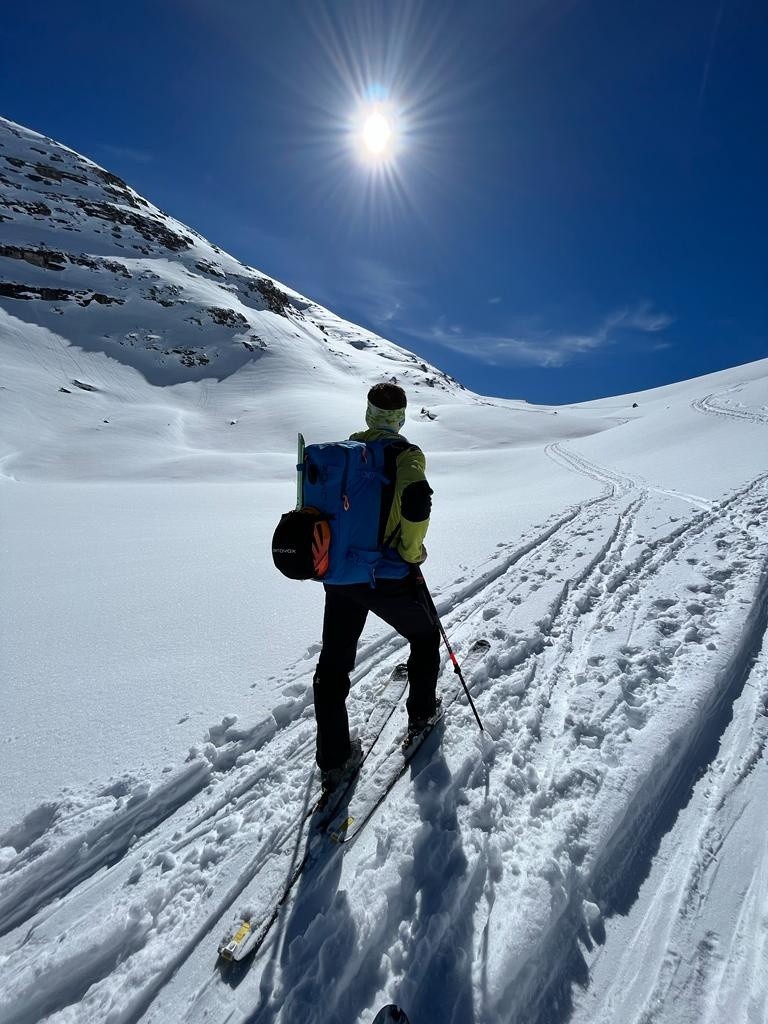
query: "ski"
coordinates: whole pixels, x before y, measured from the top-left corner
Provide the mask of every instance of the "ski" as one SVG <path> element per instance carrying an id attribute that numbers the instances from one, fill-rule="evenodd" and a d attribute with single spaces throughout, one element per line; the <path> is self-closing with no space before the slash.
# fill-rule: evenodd
<path id="1" fill-rule="evenodd" d="M 352 776 L 344 787 L 340 787 L 334 795 L 334 799 L 326 804 L 326 808 L 319 812 L 313 807 L 302 819 L 301 824 L 302 833 L 310 821 L 306 839 L 306 848 L 303 856 L 294 869 L 282 890 L 277 894 L 271 907 L 258 925 L 249 917 L 239 917 L 221 939 L 217 950 L 220 960 L 226 963 L 239 962 L 260 948 L 299 877 L 314 858 L 328 822 L 333 816 L 356 776 Z"/>
<path id="2" fill-rule="evenodd" d="M 402 744 L 396 744 L 390 747 L 372 774 L 366 778 L 362 798 L 362 809 L 357 812 L 357 816 L 348 815 L 341 820 L 339 815 L 326 829 L 326 833 L 333 842 L 342 845 L 346 845 L 359 835 L 397 783 L 405 774 L 413 758 L 428 737 L 443 720 L 441 716 L 415 737 L 404 751 Z"/>
<path id="3" fill-rule="evenodd" d="M 327 828 L 358 778 L 362 767 L 374 750 L 389 721 L 400 704 L 404 695 L 404 687 L 397 700 L 379 704 L 379 718 L 372 713 L 368 720 L 370 740 L 358 766 L 329 797 L 324 806 L 318 806 L 321 800 L 320 793 L 299 823 L 299 835 L 296 840 L 297 849 L 303 840 L 306 844 L 304 855 L 290 873 L 288 879 L 278 892 L 274 894 L 268 906 L 260 916 L 260 924 L 255 924 L 252 918 L 237 917 L 217 946 L 219 960 L 225 963 L 239 962 L 257 951 L 264 943 L 282 908 L 301 875 L 315 859 L 318 852 L 324 844 L 324 838 Z M 391 675 L 390 681 L 403 682 L 398 666 Z"/>
<path id="4" fill-rule="evenodd" d="M 390 741 L 377 758 L 378 745 L 402 699 L 385 706 L 382 717 L 356 771 L 332 795 L 333 799 L 319 812 L 313 807 L 302 819 L 300 826 L 302 833 L 310 820 L 304 854 L 271 904 L 261 917 L 261 923 L 256 927 L 252 919 L 238 918 L 218 946 L 219 959 L 225 963 L 241 961 L 261 948 L 300 877 L 317 859 L 329 839 L 339 845 L 351 843 L 361 833 L 407 770 L 413 758 L 427 739 L 443 721 L 445 711 L 462 695 L 460 688 L 443 705 L 443 713 L 410 743 L 405 751 L 397 739 Z M 373 757 L 375 762 L 370 773 L 365 773 L 362 809 L 356 816 L 347 815 L 345 802 L 347 795 L 354 789 L 363 769 Z M 481 638 L 471 646 L 468 658 L 470 663 L 487 652 L 491 644 Z M 399 680 L 403 674 L 398 666 L 392 674 L 391 679 Z"/>

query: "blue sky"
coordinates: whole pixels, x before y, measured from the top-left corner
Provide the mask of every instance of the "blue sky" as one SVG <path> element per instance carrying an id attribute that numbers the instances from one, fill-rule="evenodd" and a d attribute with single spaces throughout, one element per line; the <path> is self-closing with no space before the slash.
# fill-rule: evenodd
<path id="1" fill-rule="evenodd" d="M 647 0 L 633 4 L 611 0 L 519 0 L 515 2 L 259 0 L 134 0 L 129 4 L 41 0 L 3 10 L 0 113 L 65 142 L 121 175 L 146 196 L 243 260 L 431 360 L 479 392 L 546 402 L 569 402 L 656 386 L 768 355 L 768 200 L 768 61 L 768 8 L 756 0 Z M 399 151 L 385 173 L 362 162 L 349 143 L 349 122 L 364 95 L 386 97 L 393 112 Z"/>

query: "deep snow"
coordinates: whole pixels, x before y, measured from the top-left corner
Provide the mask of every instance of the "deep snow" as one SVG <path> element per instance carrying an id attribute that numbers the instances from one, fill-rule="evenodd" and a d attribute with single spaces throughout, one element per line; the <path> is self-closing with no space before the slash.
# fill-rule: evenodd
<path id="1" fill-rule="evenodd" d="M 556 409 L 476 397 L 419 360 L 228 257 L 69 149 L 0 121 L 1 252 L 0 361 L 0 525 L 5 784 L 0 799 L 0 1021 L 370 1022 L 380 1004 L 396 1001 L 421 1022 L 759 1022 L 768 1014 L 764 830 L 766 791 L 768 544 L 768 360 L 644 393 Z M 404 728 L 402 642 L 372 622 L 362 643 L 348 709 L 370 758 L 339 817 L 366 823 L 345 846 L 313 834 L 303 817 L 315 791 L 311 684 L 321 622 L 322 591 L 277 576 L 267 546 L 278 514 L 293 505 L 295 431 L 314 441 L 343 436 L 361 426 L 366 386 L 395 374 L 410 394 L 406 434 L 425 448 L 435 499 L 426 572 L 487 730 L 482 738 L 448 667 L 440 678 L 448 715 L 374 813 L 366 818 Z M 258 953 L 234 972 L 216 969 L 217 941 L 236 914 L 267 923 L 308 843 L 314 858 L 279 910 Z M 19 298 L 25 289 L 57 287 L 74 298 Z"/>

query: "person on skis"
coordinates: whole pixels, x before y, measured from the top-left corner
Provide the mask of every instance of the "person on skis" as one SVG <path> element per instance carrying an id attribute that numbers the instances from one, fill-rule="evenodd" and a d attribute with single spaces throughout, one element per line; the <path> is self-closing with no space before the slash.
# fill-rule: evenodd
<path id="1" fill-rule="evenodd" d="M 373 386 L 367 395 L 366 430 L 351 435 L 350 440 L 366 442 L 385 440 L 386 474 L 390 482 L 382 490 L 379 530 L 387 559 L 397 562 L 392 578 L 378 579 L 374 587 L 367 583 L 324 585 L 325 595 L 322 647 L 313 681 L 315 714 L 317 727 L 317 764 L 321 771 L 323 792 L 331 792 L 361 757 L 359 739 L 351 744 L 346 705 L 358 645 L 369 611 L 385 621 L 410 643 L 410 652 L 407 664 L 409 688 L 407 703 L 410 736 L 418 734 L 440 713 L 436 689 L 440 663 L 439 651 L 440 635 L 418 567 L 427 558 L 424 543 L 429 523 L 432 491 L 425 476 L 425 458 L 422 452 L 399 433 L 405 421 L 406 396 L 402 388 L 392 382 Z"/>

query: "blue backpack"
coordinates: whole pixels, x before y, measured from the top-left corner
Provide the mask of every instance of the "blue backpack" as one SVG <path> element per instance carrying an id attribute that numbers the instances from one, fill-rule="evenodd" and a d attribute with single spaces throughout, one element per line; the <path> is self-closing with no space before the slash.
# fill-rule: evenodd
<path id="1" fill-rule="evenodd" d="M 313 444 L 306 447 L 298 465 L 299 481 L 297 509 L 282 516 L 274 535 L 272 547 L 274 564 L 287 577 L 297 579 L 313 579 L 330 584 L 375 584 L 377 579 L 398 579 L 408 575 L 408 566 L 395 549 L 396 537 L 383 537 L 395 485 L 393 460 L 387 470 L 385 449 L 402 438 L 366 442 L 353 441 Z"/>

